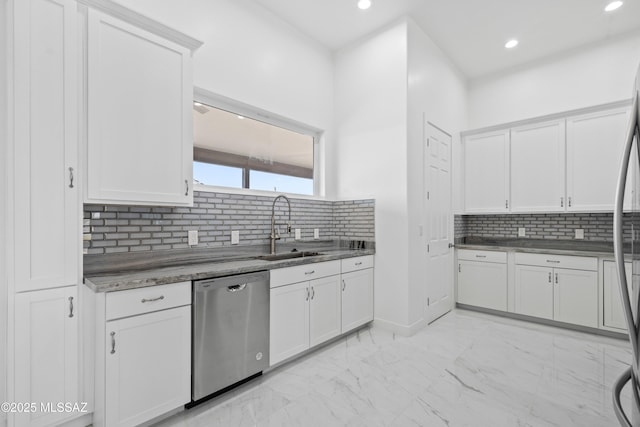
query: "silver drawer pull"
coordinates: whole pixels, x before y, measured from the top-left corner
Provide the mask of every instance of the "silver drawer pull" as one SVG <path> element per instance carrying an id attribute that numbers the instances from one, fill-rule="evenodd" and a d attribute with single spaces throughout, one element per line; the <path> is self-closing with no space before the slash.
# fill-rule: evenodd
<path id="1" fill-rule="evenodd" d="M 115 354 L 115 348 L 116 344 L 115 339 L 115 335 L 116 333 L 112 331 L 110 334 L 111 336 L 111 354 Z"/>
<path id="2" fill-rule="evenodd" d="M 69 184 L 69 188 L 74 188 L 74 179 L 73 168 L 71 167 L 68 168 L 69 172 L 69 178 L 70 182 Z"/>
<path id="3" fill-rule="evenodd" d="M 306 275 L 314 274 L 315 272 L 315 270 L 310 270 L 312 271 L 305 272 L 305 276 Z"/>
<path id="4" fill-rule="evenodd" d="M 558 264 L 562 261 L 556 260 L 546 260 L 547 261 L 545 262 Z"/>
<path id="5" fill-rule="evenodd" d="M 152 302 L 161 300 L 165 299 L 164 298 L 163 294 L 162 296 L 156 298 L 148 299 L 143 298 L 141 301 L 143 303 Z"/>
<path id="6" fill-rule="evenodd" d="M 485 258 L 488 256 L 484 255 L 475 255 L 476 258 Z"/>
<path id="7" fill-rule="evenodd" d="M 362 265 L 362 262 L 356 262 L 355 265 L 356 266 Z"/>
<path id="8" fill-rule="evenodd" d="M 310 292 L 308 286 L 306 289 L 306 301 L 308 301 L 310 296 Z"/>
<path id="9" fill-rule="evenodd" d="M 344 278 L 342 281 L 342 290 L 345 291 L 346 285 Z"/>
<path id="10" fill-rule="evenodd" d="M 69 313 L 68 317 L 71 318 L 75 317 L 74 316 L 74 312 L 73 314 L 74 309 L 73 300 L 75 298 L 71 297 L 70 297 L 68 298 L 69 302 Z"/>
<path id="11" fill-rule="evenodd" d="M 237 292 L 241 291 L 245 289 L 247 285 L 246 283 L 237 285 L 229 286 L 227 288 L 228 293 L 229 292 Z"/>
<path id="12" fill-rule="evenodd" d="M 313 301 L 315 294 L 315 290 L 313 286 L 311 287 L 312 295 L 311 293 L 311 298 Z"/>

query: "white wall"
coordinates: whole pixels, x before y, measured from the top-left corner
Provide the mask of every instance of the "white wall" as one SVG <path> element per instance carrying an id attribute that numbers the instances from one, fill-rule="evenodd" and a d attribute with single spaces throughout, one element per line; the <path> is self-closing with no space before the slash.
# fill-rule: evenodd
<path id="1" fill-rule="evenodd" d="M 381 31 L 367 39 L 338 51 L 335 55 L 335 129 L 336 141 L 332 172 L 337 178 L 336 194 L 338 198 L 371 197 L 376 198 L 375 211 L 376 258 L 375 273 L 375 312 L 376 322 L 387 324 L 391 328 L 407 326 L 408 322 L 407 205 L 406 145 L 407 95 L 407 59 L 406 22 L 402 21 Z"/>
<path id="2" fill-rule="evenodd" d="M 0 29 L 0 150 L 0 402 L 6 402 L 6 373 L 7 361 L 6 356 L 7 344 L 6 340 L 7 334 L 7 298 L 8 298 L 6 269 L 6 219 L 7 199 L 6 194 L 7 178 L 6 174 L 7 168 L 7 147 L 8 143 L 7 126 L 7 78 L 6 33 L 8 26 L 6 14 L 6 0 L 0 0 L 0 21 L 2 25 Z M 6 415 L 0 413 L 0 425 L 3 425 Z"/>
<path id="3" fill-rule="evenodd" d="M 633 79 L 640 61 L 640 31 L 631 34 L 557 56 L 493 75 L 471 81 L 469 85 L 469 101 L 468 105 L 469 129 L 473 129 L 487 126 L 616 101 L 629 98 L 633 87 Z"/>
<path id="4" fill-rule="evenodd" d="M 309 38 L 254 2 L 230 0 L 191 0 L 187 4 L 173 0 L 117 0 L 123 5 L 203 41 L 204 45 L 194 54 L 194 84 L 204 89 L 326 131 L 325 142 L 331 139 L 333 100 L 333 65 L 330 51 Z M 329 175 L 327 185 L 328 196 L 334 192 L 335 186 Z"/>
<path id="5" fill-rule="evenodd" d="M 409 279 L 409 325 L 417 325 L 424 320 L 428 288 L 437 277 L 427 270 L 426 256 L 427 228 L 428 221 L 423 204 L 423 143 L 424 139 L 423 116 L 430 122 L 452 135 L 453 147 L 452 159 L 459 159 L 460 144 L 459 133 L 466 128 L 466 105 L 467 99 L 466 78 L 421 28 L 413 21 L 409 19 L 408 24 L 408 175 L 408 189 L 409 201 L 408 205 Z M 452 163 L 453 195 L 460 195 L 459 165 Z M 424 226 L 425 234 L 420 236 L 420 225 Z M 454 201 L 454 205 L 461 206 L 461 204 Z"/>

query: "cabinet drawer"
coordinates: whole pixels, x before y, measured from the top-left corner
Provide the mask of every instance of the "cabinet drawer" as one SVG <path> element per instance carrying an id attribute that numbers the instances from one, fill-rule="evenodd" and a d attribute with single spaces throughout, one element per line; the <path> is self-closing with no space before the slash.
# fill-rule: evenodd
<path id="1" fill-rule="evenodd" d="M 515 264 L 561 268 L 598 271 L 597 257 L 586 257 L 559 255 L 547 254 L 515 253 Z"/>
<path id="2" fill-rule="evenodd" d="M 182 282 L 174 284 L 162 285 L 107 293 L 106 298 L 106 320 L 114 319 L 156 311 L 191 304 L 191 282 Z"/>
<path id="3" fill-rule="evenodd" d="M 280 286 L 314 279 L 332 275 L 336 275 L 340 273 L 340 260 L 339 260 L 325 262 L 308 264 L 297 266 L 271 270 L 270 275 L 270 287 L 273 288 Z"/>
<path id="4" fill-rule="evenodd" d="M 458 259 L 461 260 L 478 261 L 500 263 L 506 263 L 507 259 L 507 255 L 506 252 L 495 251 L 477 250 L 471 250 L 460 249 L 458 252 Z"/>
<path id="5" fill-rule="evenodd" d="M 341 261 L 341 272 L 344 273 L 374 267 L 374 261 L 373 256 L 369 255 L 370 256 L 363 256 L 351 258 L 343 259 Z"/>

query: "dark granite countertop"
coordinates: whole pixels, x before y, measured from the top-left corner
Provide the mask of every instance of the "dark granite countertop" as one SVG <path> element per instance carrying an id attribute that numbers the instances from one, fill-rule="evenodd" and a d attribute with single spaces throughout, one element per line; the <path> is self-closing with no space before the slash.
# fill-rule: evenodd
<path id="1" fill-rule="evenodd" d="M 133 253 L 92 256 L 85 256 L 84 263 L 85 275 L 83 283 L 95 292 L 108 292 L 166 284 L 246 273 L 367 255 L 375 254 L 374 244 L 368 242 L 360 243 L 311 242 L 280 245 L 278 254 L 289 252 L 294 248 L 301 251 L 318 251 L 320 255 L 276 261 L 267 261 L 255 257 L 268 253 L 263 246 L 250 246 L 233 248 L 195 249 L 142 253 Z"/>
<path id="2" fill-rule="evenodd" d="M 539 253 L 555 253 L 565 255 L 596 256 L 613 256 L 613 243 L 602 241 L 566 240 L 534 239 L 496 239 L 488 238 L 468 237 L 461 243 L 456 243 L 456 248 L 465 249 L 516 251 Z M 625 252 L 630 252 L 630 247 L 625 246 Z"/>

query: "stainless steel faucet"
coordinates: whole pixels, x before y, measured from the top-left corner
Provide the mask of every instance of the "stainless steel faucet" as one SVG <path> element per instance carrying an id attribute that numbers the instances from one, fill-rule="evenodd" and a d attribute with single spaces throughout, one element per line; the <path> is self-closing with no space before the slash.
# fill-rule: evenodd
<path id="1" fill-rule="evenodd" d="M 276 240 L 280 239 L 279 233 L 276 233 L 275 212 L 275 205 L 278 199 L 283 198 L 287 201 L 288 207 L 288 215 L 287 232 L 290 233 L 291 231 L 291 208 L 289 199 L 284 195 L 278 195 L 274 200 L 272 206 L 271 228 L 270 241 L 270 254 L 275 256 L 276 252 Z"/>

